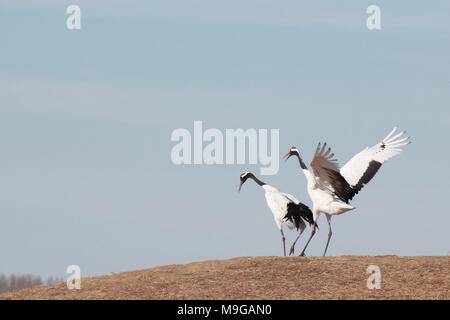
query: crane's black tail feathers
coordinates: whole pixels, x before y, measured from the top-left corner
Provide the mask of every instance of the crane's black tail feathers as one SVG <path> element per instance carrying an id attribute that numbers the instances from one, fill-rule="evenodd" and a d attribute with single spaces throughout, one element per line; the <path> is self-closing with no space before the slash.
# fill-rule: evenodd
<path id="1" fill-rule="evenodd" d="M 301 225 L 305 225 L 304 221 L 308 222 L 310 225 L 315 224 L 318 229 L 317 223 L 316 225 L 314 222 L 313 216 L 312 212 L 309 207 L 301 203 L 297 204 L 296 204 L 292 202 L 287 204 L 287 213 L 284 217 L 285 221 L 289 221 L 294 224 L 294 225 L 298 231 Z"/>

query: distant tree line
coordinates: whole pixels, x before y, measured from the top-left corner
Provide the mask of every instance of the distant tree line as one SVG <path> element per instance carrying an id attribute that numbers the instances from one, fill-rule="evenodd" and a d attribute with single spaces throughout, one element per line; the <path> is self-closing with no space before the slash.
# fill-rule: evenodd
<path id="1" fill-rule="evenodd" d="M 65 282 L 63 278 L 54 277 L 50 277 L 45 280 L 42 279 L 42 277 L 29 274 L 22 275 L 18 275 L 12 274 L 8 276 L 0 274 L 0 293 L 11 291 L 15 291 L 19 290 L 33 287 L 41 285 L 50 285 Z"/>

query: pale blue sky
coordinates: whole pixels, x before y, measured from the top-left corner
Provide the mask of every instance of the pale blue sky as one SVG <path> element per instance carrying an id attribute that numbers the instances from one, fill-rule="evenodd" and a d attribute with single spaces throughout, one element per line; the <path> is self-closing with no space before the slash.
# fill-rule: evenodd
<path id="1" fill-rule="evenodd" d="M 211 1 L 207 0 L 149 1 L 45 1 L 0 0 L 0 168 L 1 172 L 0 193 L 0 273 L 31 273 L 45 275 L 63 275 L 68 264 L 80 264 L 84 275 L 96 275 L 166 264 L 248 255 L 281 255 L 281 239 L 258 186 L 247 183 L 240 194 L 236 192 L 241 170 L 259 171 L 259 166 L 175 166 L 170 162 L 171 132 L 178 127 L 192 130 L 193 120 L 202 120 L 207 128 L 279 128 L 281 153 L 296 143 L 309 161 L 318 141 L 328 141 L 342 164 L 363 147 L 377 143 L 395 124 L 407 129 L 415 141 L 402 155 L 388 162 L 369 186 L 353 201 L 358 210 L 334 219 L 334 236 L 329 251 L 330 255 L 445 255 L 450 253 L 448 200 L 449 184 L 447 139 L 450 122 L 450 3 L 446 1 L 421 2 L 399 1 L 340 1 L 334 4 L 315 1 Z M 310 205 L 297 162 L 281 163 L 280 174 L 263 179 Z M 82 8 L 82 31 L 66 30 L 66 6 L 75 2 Z M 365 24 L 367 5 L 376 3 L 382 10 L 382 31 L 368 31 Z M 326 222 L 320 219 L 321 230 L 310 246 L 309 254 L 320 255 L 325 244 L 327 232 Z"/>

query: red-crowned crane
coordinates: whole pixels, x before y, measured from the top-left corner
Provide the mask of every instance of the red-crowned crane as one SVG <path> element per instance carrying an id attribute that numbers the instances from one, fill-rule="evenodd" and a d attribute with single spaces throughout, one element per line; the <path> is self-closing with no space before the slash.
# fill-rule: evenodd
<path id="1" fill-rule="evenodd" d="M 300 232 L 291 247 L 290 251 L 290 255 L 294 254 L 295 246 L 298 240 L 306 227 L 305 221 L 312 225 L 313 221 L 313 216 L 311 210 L 305 205 L 301 203 L 292 195 L 278 191 L 277 189 L 263 182 L 257 178 L 251 172 L 245 172 L 240 175 L 240 183 L 238 191 L 240 192 L 242 186 L 248 179 L 252 179 L 253 181 L 264 189 L 266 201 L 268 206 L 272 212 L 276 224 L 281 233 L 283 245 L 284 256 L 286 256 L 285 235 L 284 237 L 283 226 L 285 223 L 291 230 L 295 228 Z"/>
<path id="2" fill-rule="evenodd" d="M 313 221 L 317 223 L 320 213 L 324 213 L 328 221 L 329 229 L 328 238 L 324 253 L 325 257 L 332 236 L 331 219 L 333 215 L 338 215 L 354 209 L 349 203 L 354 197 L 375 175 L 385 161 L 401 153 L 404 147 L 411 143 L 410 137 L 405 137 L 405 130 L 397 134 L 397 128 L 394 128 L 387 137 L 373 147 L 367 148 L 354 156 L 345 166 L 340 169 L 337 161 L 326 143 L 322 145 L 319 143 L 311 164 L 312 171 L 306 166 L 300 154 L 300 151 L 294 145 L 285 156 L 286 160 L 295 155 L 299 159 L 300 166 L 307 180 L 307 191 L 313 203 Z M 309 243 L 316 232 L 314 223 L 311 234 L 301 254 L 303 256 Z"/>

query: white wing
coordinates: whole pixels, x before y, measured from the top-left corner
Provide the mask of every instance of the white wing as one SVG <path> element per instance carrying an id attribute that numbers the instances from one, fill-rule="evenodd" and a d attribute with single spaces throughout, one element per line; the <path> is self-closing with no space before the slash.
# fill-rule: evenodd
<path id="1" fill-rule="evenodd" d="M 331 151 L 331 148 L 328 148 L 326 143 L 322 145 L 319 143 L 312 161 L 311 166 L 315 175 L 316 181 L 321 189 L 327 191 L 343 201 L 348 202 L 352 198 L 354 194 L 353 190 L 344 178 L 340 173 L 338 162 L 334 157 L 334 155 Z"/>
<path id="2" fill-rule="evenodd" d="M 340 171 L 341 174 L 354 190 L 356 194 L 374 177 L 383 163 L 389 159 L 401 153 L 403 149 L 402 148 L 411 143 L 410 138 L 403 135 L 407 132 L 403 131 L 397 134 L 397 128 L 394 128 L 387 137 L 373 147 L 365 149 L 353 157 Z"/>

